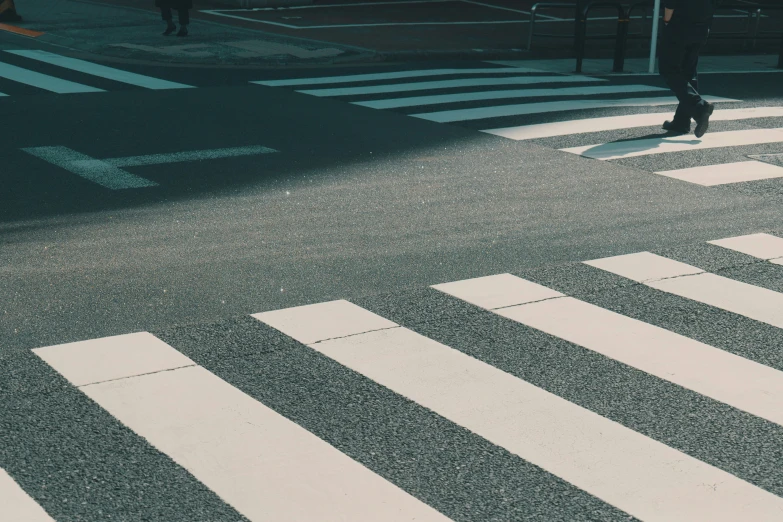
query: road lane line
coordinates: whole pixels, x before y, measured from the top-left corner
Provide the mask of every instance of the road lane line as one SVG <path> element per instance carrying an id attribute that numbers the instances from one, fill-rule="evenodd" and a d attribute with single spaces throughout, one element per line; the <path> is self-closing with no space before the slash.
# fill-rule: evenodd
<path id="1" fill-rule="evenodd" d="M 488 91 L 426 96 L 365 101 L 361 102 L 353 102 L 353 104 L 377 109 L 384 109 L 442 104 L 498 99 L 571 96 L 585 96 L 589 95 L 640 92 L 647 92 L 666 91 L 662 88 L 642 85 L 622 85 L 620 86 L 603 86 L 573 87 L 557 89 L 529 89 Z"/>
<path id="2" fill-rule="evenodd" d="M 171 89 L 192 88 L 192 86 L 151 77 L 109 67 L 82 60 L 64 56 L 40 50 L 7 50 L 6 52 L 53 65 L 123 83 L 156 90 L 165 89 Z"/>
<path id="3" fill-rule="evenodd" d="M 0 77 L 13 81 L 60 94 L 81 93 L 104 92 L 102 89 L 76 83 L 43 74 L 6 63 L 0 62 Z"/>
<path id="4" fill-rule="evenodd" d="M 745 161 L 713 165 L 709 165 L 664 171 L 656 171 L 657 174 L 704 186 L 711 186 L 783 177 L 783 167 L 758 161 Z"/>
<path id="5" fill-rule="evenodd" d="M 550 289 L 508 274 L 503 274 L 433 286 L 438 290 L 491 311 L 499 315 L 586 348 L 649 374 L 783 426 L 783 372 L 694 340 L 670 331 L 552 291 L 551 298 L 541 299 Z M 520 303 L 510 306 L 497 307 L 499 303 Z M 491 287 L 492 294 L 480 287 Z"/>
<path id="6" fill-rule="evenodd" d="M 126 167 L 152 165 L 192 161 L 198 161 L 255 155 L 279 152 L 277 150 L 262 146 L 257 145 L 255 146 L 235 147 L 181 152 L 156 154 L 106 159 L 102 161 L 115 167 Z"/>
<path id="7" fill-rule="evenodd" d="M 748 235 L 728 238 L 718 240 L 708 241 L 708 243 L 743 253 L 750 256 L 777 264 L 783 264 L 783 238 L 769 234 L 762 233 Z"/>
<path id="8" fill-rule="evenodd" d="M 375 324 L 367 325 L 370 312 L 353 305 L 354 312 L 342 301 L 252 315 L 289 336 L 308 338 L 311 348 L 448 419 L 635 517 L 650 521 L 692 520 L 733 521 L 744 519 L 777 521 L 783 508 L 783 499 L 689 456 L 458 351 L 402 327 L 395 327 L 361 333 L 365 329 L 388 323 L 380 317 Z M 341 326 L 330 324 L 320 332 L 307 323 L 320 312 L 341 321 Z M 339 327 L 353 334 L 340 338 L 330 338 Z M 718 491 L 704 484 L 720 484 Z M 332 307 L 340 307 L 339 313 L 332 312 Z M 355 318 L 360 326 L 353 328 Z"/>
<path id="9" fill-rule="evenodd" d="M 644 284 L 650 287 L 727 311 L 783 329 L 783 293 L 777 292 L 706 272 L 696 267 L 647 252 L 631 254 L 594 260 L 584 262 L 586 264 Z"/>
<path id="10" fill-rule="evenodd" d="M 618 116 L 570 120 L 566 121 L 481 130 L 483 132 L 500 136 L 515 140 L 525 140 L 561 136 L 653 126 L 661 127 L 664 121 L 671 118 L 670 113 L 655 113 L 637 114 Z M 755 107 L 739 109 L 721 109 L 713 114 L 710 121 L 732 121 L 756 118 L 783 117 L 783 107 Z"/>
<path id="11" fill-rule="evenodd" d="M 37 147 L 23 148 L 24 151 L 81 177 L 109 189 L 115 190 L 158 186 L 157 183 L 124 171 L 105 161 L 96 159 L 63 146 L 47 146 L 45 147 Z"/>
<path id="12" fill-rule="evenodd" d="M 3 468 L 0 468 L 0 515 L 2 515 L 2 520 L 6 520 L 10 522 L 55 522 L 38 503 L 23 490 Z"/>
<path id="13" fill-rule="evenodd" d="M 385 80 L 422 77 L 449 75 L 517 74 L 524 73 L 535 73 L 546 72 L 541 70 L 521 67 L 515 68 L 498 67 L 494 68 L 455 69 L 451 68 L 403 71 L 336 76 L 255 81 L 249 82 L 256 84 L 274 87 L 308 85 L 319 85 L 328 84 Z"/>
<path id="14" fill-rule="evenodd" d="M 604 161 L 609 160 L 685 151 L 775 143 L 783 143 L 783 128 L 771 129 L 755 129 L 707 133 L 701 138 L 696 138 L 692 135 L 685 135 L 671 136 L 613 142 L 562 149 L 562 151 L 580 155 L 585 157 Z"/>
<path id="15" fill-rule="evenodd" d="M 576 77 L 549 75 L 547 76 L 527 76 L 496 78 L 476 78 L 391 84 L 386 84 L 369 86 L 300 90 L 296 92 L 320 97 L 345 96 L 416 91 L 471 87 L 505 85 L 518 85 L 564 83 L 597 82 L 606 81 L 604 80 L 586 77 Z"/>
<path id="16" fill-rule="evenodd" d="M 35 349 L 35 353 L 104 409 L 160 451 L 167 455 L 250 520 L 340 520 L 361 522 L 413 520 L 446 522 L 446 517 L 350 458 L 314 435 L 216 376 L 148 333 L 139 333 L 119 338 L 107 338 Z M 142 361 L 135 360 L 140 352 Z"/>
<path id="17" fill-rule="evenodd" d="M 617 107 L 646 106 L 677 105 L 677 100 L 674 96 L 666 97 L 653 97 L 606 100 L 572 100 L 495 106 L 414 114 L 410 116 L 426 120 L 444 123 L 459 121 L 466 121 L 492 118 L 577 110 Z M 738 100 L 719 98 L 710 98 L 710 102 L 733 102 Z"/>

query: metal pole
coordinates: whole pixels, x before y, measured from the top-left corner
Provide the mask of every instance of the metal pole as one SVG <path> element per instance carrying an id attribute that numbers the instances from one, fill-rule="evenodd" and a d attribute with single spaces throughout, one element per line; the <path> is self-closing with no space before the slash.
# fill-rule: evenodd
<path id="1" fill-rule="evenodd" d="M 648 72 L 651 74 L 655 72 L 655 64 L 660 16 L 660 4 L 661 0 L 654 0 L 654 7 L 652 29 L 649 68 Z"/>

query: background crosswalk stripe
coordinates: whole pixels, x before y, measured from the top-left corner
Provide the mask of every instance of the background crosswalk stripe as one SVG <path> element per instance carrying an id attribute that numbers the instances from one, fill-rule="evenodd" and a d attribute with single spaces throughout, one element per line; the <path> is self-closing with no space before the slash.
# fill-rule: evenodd
<path id="1" fill-rule="evenodd" d="M 103 90 L 43 74 L 6 63 L 0 62 L 0 77 L 60 94 L 75 93 L 103 92 Z"/>
<path id="2" fill-rule="evenodd" d="M 783 261 L 783 238 L 769 234 L 763 233 L 727 238 L 719 240 L 708 241 L 708 243 L 739 252 L 764 260 L 771 261 Z"/>
<path id="3" fill-rule="evenodd" d="M 518 85 L 564 83 L 597 82 L 606 80 L 584 77 L 552 76 L 519 76 L 515 77 L 493 78 L 477 78 L 450 80 L 389 84 L 355 87 L 333 88 L 302 90 L 296 91 L 301 93 L 321 97 L 378 94 L 424 90 L 431 90 L 487 86 L 508 85 Z"/>
<path id="4" fill-rule="evenodd" d="M 507 284 L 508 274 L 480 278 L 466 282 L 478 285 L 488 284 L 500 289 L 501 284 L 493 284 L 495 278 L 505 283 L 507 302 L 521 302 L 525 304 L 499 308 L 487 308 L 499 315 L 591 350 L 655 376 L 783 426 L 783 372 L 746 359 L 664 329 L 567 296 L 538 300 L 530 297 L 541 292 L 540 285 L 518 278 L 517 284 Z M 475 301 L 475 294 L 461 281 L 433 287 L 457 298 L 465 296 Z"/>
<path id="5" fill-rule="evenodd" d="M 639 253 L 588 261 L 585 264 L 640 282 L 650 287 L 718 308 L 783 329 L 783 294 L 770 290 L 702 271 L 696 267 L 681 263 L 647 252 Z"/>
<path id="6" fill-rule="evenodd" d="M 33 351 L 75 385 L 88 381 L 80 390 L 135 432 L 171 458 L 250 520 L 341 520 L 361 522 L 372 520 L 395 522 L 400 520 L 447 521 L 446 517 L 351 459 L 303 428 L 238 390 L 148 333 L 141 333 L 119 338 L 108 338 L 37 349 Z"/>
<path id="7" fill-rule="evenodd" d="M 17 522 L 54 522 L 54 520 L 12 479 L 4 469 L 0 468 L 0 515 L 2 515 L 2 520 Z"/>
<path id="8" fill-rule="evenodd" d="M 714 165 L 708 165 L 665 171 L 658 171 L 657 174 L 705 186 L 709 186 L 777 178 L 783 177 L 783 167 L 778 166 L 759 161 L 749 161 L 737 162 Z"/>
<path id="9" fill-rule="evenodd" d="M 737 146 L 741 146 L 783 142 L 783 128 L 771 129 L 755 129 L 708 133 L 698 140 L 690 135 L 660 137 L 607 143 L 562 149 L 563 151 L 599 160 L 610 160 L 675 152 Z"/>
<path id="10" fill-rule="evenodd" d="M 595 118 L 568 120 L 566 121 L 481 130 L 483 132 L 517 140 L 523 140 L 561 136 L 653 126 L 661 127 L 664 121 L 672 117 L 671 113 L 660 112 Z M 722 109 L 715 112 L 710 121 L 730 121 L 755 118 L 783 117 L 783 107 L 754 107 L 738 109 Z"/>
<path id="11" fill-rule="evenodd" d="M 170 89 L 191 88 L 192 86 L 155 78 L 97 64 L 40 50 L 7 50 L 6 52 L 31 59 L 91 75 L 150 89 Z"/>
<path id="12" fill-rule="evenodd" d="M 776 521 L 783 506 L 783 500 L 732 475 L 671 448 L 467 355 L 402 327 L 356 334 L 334 339 L 326 339 L 310 344 L 313 349 L 433 411 L 628 513 L 640 519 L 652 521 L 689 520 L 731 521 L 745 518 Z M 296 321 L 299 310 L 292 308 L 273 316 L 268 324 L 285 322 L 283 333 L 294 337 L 317 309 L 312 306 Z M 338 317 L 347 325 L 354 320 L 344 304 L 339 314 L 330 314 L 333 302 L 317 305 L 323 313 Z M 703 485 L 721 483 L 720 495 Z M 355 315 L 362 319 L 368 312 L 355 305 Z"/>
<path id="13" fill-rule="evenodd" d="M 397 71 L 382 73 L 374 73 L 351 75 L 322 77 L 256 81 L 250 82 L 257 84 L 274 87 L 304 85 L 311 85 L 370 81 L 446 75 L 497 74 L 514 74 L 546 72 L 537 69 L 521 68 L 491 68 L 457 69 L 441 69 L 418 70 L 408 71 Z"/>
<path id="14" fill-rule="evenodd" d="M 544 97 L 575 96 L 637 92 L 654 92 L 667 90 L 662 88 L 642 85 L 623 85 L 619 86 L 601 86 L 573 87 L 557 89 L 529 89 L 489 91 L 439 95 L 354 102 L 357 105 L 378 109 L 383 109 L 418 106 L 497 99 Z"/>
<path id="15" fill-rule="evenodd" d="M 411 116 L 431 121 L 444 123 L 449 122 L 474 120 L 490 118 L 565 111 L 617 107 L 676 105 L 678 101 L 673 96 L 661 97 L 633 98 L 609 100 L 574 100 L 519 104 L 486 107 L 413 114 Z M 738 100 L 719 98 L 710 98 L 710 102 L 732 102 Z"/>

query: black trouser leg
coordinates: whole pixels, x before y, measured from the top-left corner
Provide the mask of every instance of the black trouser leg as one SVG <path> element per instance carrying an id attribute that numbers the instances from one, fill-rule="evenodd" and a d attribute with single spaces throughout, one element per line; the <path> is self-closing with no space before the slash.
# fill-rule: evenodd
<path id="1" fill-rule="evenodd" d="M 669 34 L 665 36 L 660 58 L 659 70 L 662 77 L 678 99 L 679 105 L 673 121 L 680 123 L 689 122 L 705 102 L 698 93 L 698 79 L 697 70 L 699 53 L 704 41 L 692 42 L 678 38 L 674 35 Z"/>
<path id="2" fill-rule="evenodd" d="M 162 18 L 164 21 L 171 22 L 172 20 L 172 11 L 170 7 L 160 7 Z"/>
<path id="3" fill-rule="evenodd" d="M 182 25 L 188 25 L 189 23 L 189 10 L 187 9 L 178 9 L 178 20 L 181 26 Z"/>

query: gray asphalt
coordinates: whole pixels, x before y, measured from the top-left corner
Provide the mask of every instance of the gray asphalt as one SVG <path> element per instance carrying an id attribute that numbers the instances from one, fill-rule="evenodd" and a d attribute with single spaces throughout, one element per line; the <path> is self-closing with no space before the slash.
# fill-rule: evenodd
<path id="1" fill-rule="evenodd" d="M 58 521 L 231 521 L 243 518 L 182 469 L 81 394 L 30 352 L 31 348 L 146 330 L 155 334 L 204 367 L 455 520 L 629 520 L 628 515 L 248 317 L 252 313 L 336 299 L 348 300 L 781 496 L 781 427 L 651 376 L 564 341 L 485 312 L 427 288 L 431 284 L 505 272 L 513 273 L 611 310 L 649 322 L 781 370 L 781 330 L 636 284 L 579 263 L 584 260 L 648 250 L 762 287 L 783 292 L 783 268 L 705 244 L 709 240 L 757 232 L 783 233 L 782 180 L 706 188 L 651 174 L 663 164 L 676 168 L 736 160 L 749 154 L 782 152 L 779 145 L 610 162 L 587 160 L 555 149 L 660 132 L 649 128 L 520 143 L 477 132 L 477 128 L 626 113 L 622 110 L 543 115 L 510 123 L 439 124 L 408 117 L 401 111 L 380 111 L 246 82 L 290 75 L 285 71 L 156 68 L 137 65 L 123 69 L 194 85 L 194 89 L 152 92 L 68 72 L 60 77 L 106 88 L 106 93 L 56 95 L 0 82 L 4 138 L 0 146 L 4 186 L 0 199 L 0 465 Z M 63 145 L 98 159 L 260 144 L 281 152 L 262 156 L 127 168 L 160 186 L 128 191 L 108 191 L 21 151 L 23 147 Z M 735 107 L 783 104 L 775 74 L 704 79 L 706 93 L 743 99 Z M 783 127 L 781 118 L 714 124 L 714 130 Z M 352 67 L 296 72 L 308 76 L 364 72 Z M 660 85 L 653 76 L 611 81 Z M 14 62 L 51 75 L 53 68 Z M 400 65 L 365 71 L 405 69 Z"/>

